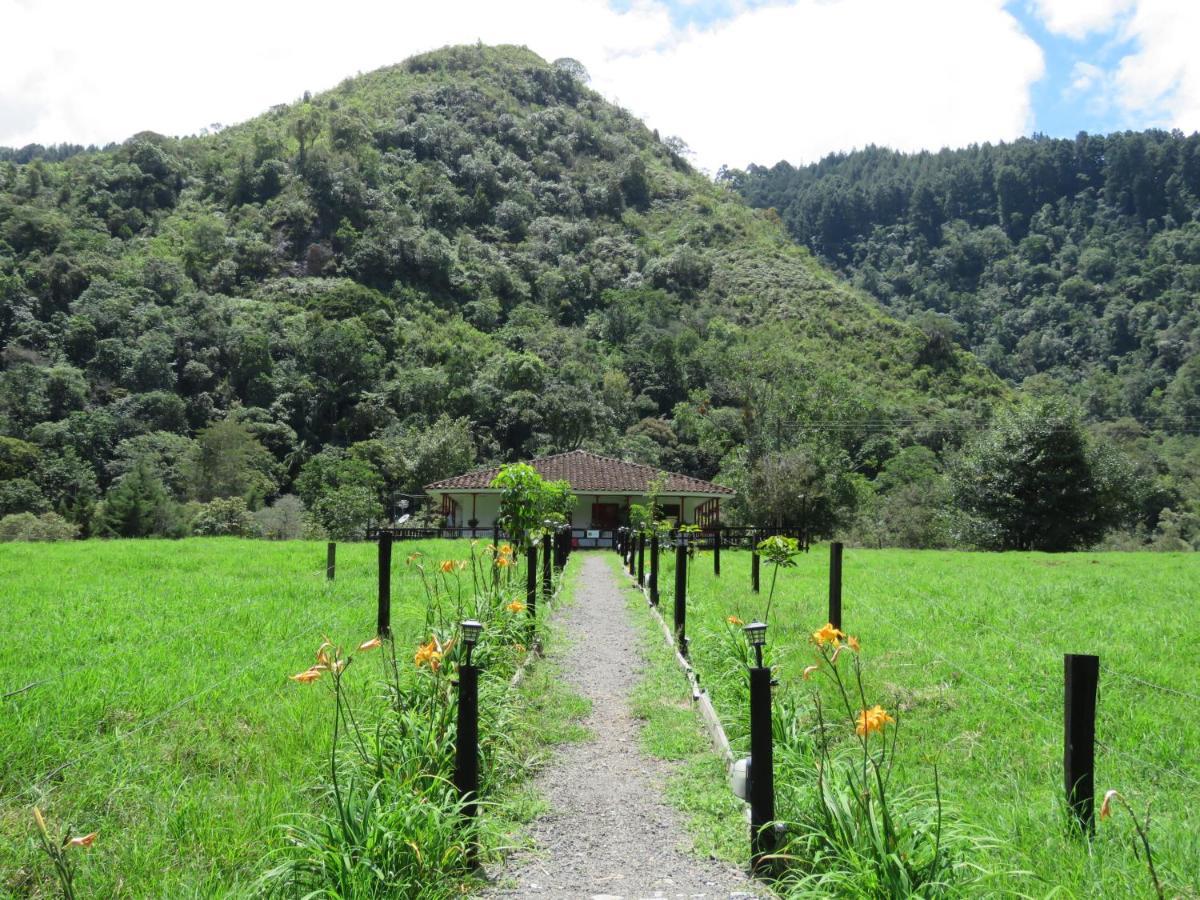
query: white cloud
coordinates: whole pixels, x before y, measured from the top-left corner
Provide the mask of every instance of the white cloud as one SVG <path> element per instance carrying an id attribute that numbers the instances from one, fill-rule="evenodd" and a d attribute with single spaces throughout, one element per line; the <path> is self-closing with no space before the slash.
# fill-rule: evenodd
<path id="1" fill-rule="evenodd" d="M 1133 6 L 1135 0 L 1034 0 L 1034 7 L 1050 32 L 1063 35 L 1077 40 L 1082 39 L 1095 32 L 1105 32 L 1113 30 L 1118 23 L 1120 16 Z"/>
<path id="2" fill-rule="evenodd" d="M 646 118 L 651 126 L 689 141 L 701 166 L 814 159 L 829 151 L 875 143 L 913 149 L 1016 137 L 1031 124 L 1029 88 L 1044 71 L 1041 52 L 999 0 L 801 0 L 757 6 L 735 3 L 735 15 L 710 28 L 675 28 L 663 0 L 636 0 L 619 12 L 600 0 L 441 0 L 437 4 L 346 0 L 333 7 L 316 0 L 271 3 L 212 0 L 200 6 L 125 0 L 106 3 L 0 0 L 6 51 L 0 55 L 0 143 L 108 142 L 148 129 L 170 134 L 192 133 L 209 123 L 241 121 L 303 92 L 330 88 L 342 79 L 445 44 L 474 42 L 526 44 L 544 57 L 573 56 L 586 65 L 597 89 Z"/>
<path id="3" fill-rule="evenodd" d="M 1138 49 L 1122 59 L 1116 71 L 1115 86 L 1117 103 L 1129 114 L 1149 124 L 1158 124 L 1190 131 L 1200 129 L 1200 59 L 1195 52 L 1200 37 L 1200 4 L 1170 0 L 1141 0 L 1126 27 L 1125 36 L 1134 40 Z"/>
<path id="4" fill-rule="evenodd" d="M 1071 74 L 1071 80 L 1069 86 L 1065 89 L 1064 94 L 1069 96 L 1087 93 L 1105 82 L 1106 74 L 1104 69 L 1099 66 L 1083 61 L 1074 63 Z"/>

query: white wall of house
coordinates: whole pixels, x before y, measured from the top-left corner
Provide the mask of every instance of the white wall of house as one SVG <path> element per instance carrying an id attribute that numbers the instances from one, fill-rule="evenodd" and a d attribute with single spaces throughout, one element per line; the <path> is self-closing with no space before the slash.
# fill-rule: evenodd
<path id="1" fill-rule="evenodd" d="M 457 512 L 449 524 L 459 527 L 466 527 L 472 518 L 477 519 L 479 529 L 492 528 L 500 513 L 500 495 L 480 492 L 450 492 L 450 496 L 457 502 Z M 618 521 L 626 521 L 629 506 L 635 504 L 645 505 L 647 501 L 645 495 L 631 494 L 597 494 L 579 493 L 570 524 L 575 528 L 585 529 L 595 527 L 597 523 L 593 519 L 594 504 L 616 504 Z M 696 496 L 680 496 L 665 494 L 659 497 L 660 508 L 665 510 L 666 516 L 674 518 L 678 508 L 682 505 L 682 520 L 684 524 L 695 524 L 697 508 L 710 501 L 712 497 Z M 433 510 L 441 509 L 441 503 L 439 498 L 433 502 Z"/>

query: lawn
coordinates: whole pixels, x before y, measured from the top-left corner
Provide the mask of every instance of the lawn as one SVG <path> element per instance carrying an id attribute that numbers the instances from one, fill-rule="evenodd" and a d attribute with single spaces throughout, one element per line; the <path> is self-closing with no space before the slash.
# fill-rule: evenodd
<path id="1" fill-rule="evenodd" d="M 369 544 L 340 544 L 336 582 L 326 583 L 324 543 L 195 539 L 180 541 L 95 541 L 45 545 L 0 544 L 0 697 L 33 686 L 0 702 L 0 897 L 53 894 L 50 868 L 35 850 L 31 806 L 40 805 L 53 826 L 70 827 L 75 834 L 99 830 L 97 843 L 81 860 L 78 884 L 82 896 L 205 897 L 239 892 L 252 880 L 282 818 L 312 809 L 318 800 L 329 737 L 329 694 L 295 684 L 286 677 L 309 666 L 322 635 L 351 646 L 374 635 L 376 611 L 376 548 Z M 399 648 L 422 637 L 424 593 L 404 557 L 419 549 L 435 559 L 466 555 L 463 541 L 397 544 L 392 585 L 392 624 Z"/>
<path id="2" fill-rule="evenodd" d="M 1126 553 L 1030 554 L 847 550 L 844 563 L 843 627 L 861 639 L 869 703 L 880 703 L 900 716 L 898 780 L 931 791 L 936 762 L 946 805 L 955 815 L 999 840 L 999 849 L 982 862 L 1012 873 L 1002 879 L 1003 887 L 1034 896 L 1121 897 L 1153 895 L 1144 862 L 1135 857 L 1131 821 L 1122 814 L 1101 825 L 1092 847 L 1064 833 L 1062 756 L 1063 653 L 1099 653 L 1101 676 L 1098 704 L 1097 803 L 1104 789 L 1118 788 L 1139 808 L 1152 807 L 1151 841 L 1168 896 L 1200 896 L 1200 654 L 1199 555 Z M 764 616 L 772 569 L 762 566 L 762 594 L 750 593 L 750 553 L 723 551 L 721 578 L 713 577 L 711 553 L 701 552 L 693 562 L 687 621 L 692 657 L 738 750 L 747 748 L 745 677 L 731 650 L 730 614 L 747 621 Z M 799 717 L 812 716 L 811 685 L 800 676 L 815 654 L 807 636 L 827 620 L 828 547 L 815 547 L 792 569 L 780 570 L 770 622 L 768 653 L 780 679 L 779 702 L 795 696 Z M 673 600 L 673 556 L 664 553 L 661 595 L 668 621 Z"/>

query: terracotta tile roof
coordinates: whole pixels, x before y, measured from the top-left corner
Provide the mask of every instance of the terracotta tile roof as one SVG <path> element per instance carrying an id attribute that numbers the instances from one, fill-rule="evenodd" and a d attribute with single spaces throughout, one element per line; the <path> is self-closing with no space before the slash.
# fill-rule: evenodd
<path id="1" fill-rule="evenodd" d="M 576 493 L 607 492 L 642 494 L 647 490 L 651 481 L 663 471 L 654 467 L 603 456 L 583 450 L 569 452 L 531 459 L 532 466 L 547 480 L 566 480 Z M 431 492 L 442 492 L 464 490 L 487 490 L 499 470 L 499 466 L 468 473 L 426 485 L 425 490 Z M 718 496 L 731 496 L 736 493 L 733 489 L 689 476 L 675 473 L 667 473 L 663 493 L 704 494 Z"/>

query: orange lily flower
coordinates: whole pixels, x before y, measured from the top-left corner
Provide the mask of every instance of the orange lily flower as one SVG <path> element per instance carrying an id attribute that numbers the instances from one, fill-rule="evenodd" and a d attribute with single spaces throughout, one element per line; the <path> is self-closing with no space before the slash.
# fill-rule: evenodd
<path id="1" fill-rule="evenodd" d="M 736 626 L 741 626 L 745 624 L 742 619 L 735 615 L 729 615 L 726 620 L 728 624 Z"/>
<path id="2" fill-rule="evenodd" d="M 515 614 L 525 611 L 526 605 L 519 600 L 515 599 L 505 607 L 512 613 Z"/>
<path id="3" fill-rule="evenodd" d="M 887 723 L 895 724 L 895 719 L 884 710 L 879 704 L 870 709 L 862 709 L 857 717 L 856 732 L 859 736 L 865 736 L 873 732 L 882 732 Z"/>
<path id="4" fill-rule="evenodd" d="M 83 836 L 71 838 L 65 845 L 67 848 L 74 847 L 90 848 L 98 836 L 98 832 L 93 832 Z"/>
<path id="5" fill-rule="evenodd" d="M 323 669 L 315 666 L 303 672 L 288 676 L 290 679 L 299 683 L 309 683 L 318 679 L 322 675 Z"/>
<path id="6" fill-rule="evenodd" d="M 812 640 L 819 646 L 823 646 L 826 644 L 837 645 L 839 640 L 846 636 L 841 630 L 834 627 L 831 623 L 828 623 L 820 629 L 812 634 Z"/>
<path id="7" fill-rule="evenodd" d="M 367 651 L 375 649 L 381 646 L 382 641 L 378 636 L 360 644 L 357 649 L 360 651 Z"/>

